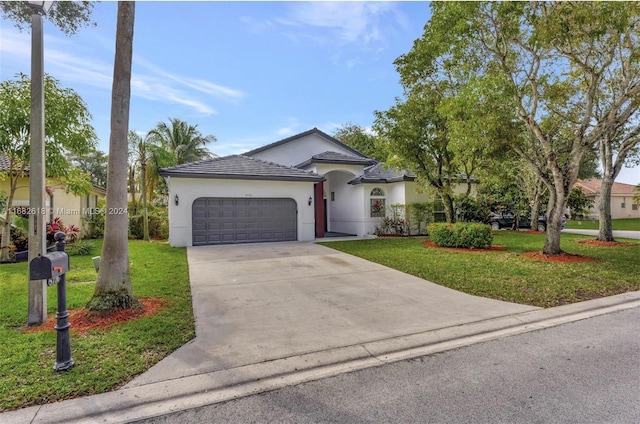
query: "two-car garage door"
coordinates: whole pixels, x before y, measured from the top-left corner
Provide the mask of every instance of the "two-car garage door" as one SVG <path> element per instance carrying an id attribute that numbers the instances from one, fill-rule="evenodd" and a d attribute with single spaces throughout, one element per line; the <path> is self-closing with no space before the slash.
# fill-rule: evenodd
<path id="1" fill-rule="evenodd" d="M 194 201 L 192 208 L 192 234 L 194 246 L 201 245 L 249 242 L 297 241 L 297 208 L 294 200 L 289 198 L 199 198 Z"/>

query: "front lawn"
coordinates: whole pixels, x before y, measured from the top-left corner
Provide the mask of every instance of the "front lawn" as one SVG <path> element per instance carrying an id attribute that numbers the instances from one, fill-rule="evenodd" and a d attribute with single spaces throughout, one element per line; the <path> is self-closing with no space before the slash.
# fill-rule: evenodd
<path id="1" fill-rule="evenodd" d="M 629 219 L 618 219 L 612 220 L 612 226 L 613 230 L 617 230 L 640 231 L 640 218 L 633 218 Z M 599 220 L 568 220 L 566 223 L 566 228 L 571 229 L 592 229 L 599 230 Z"/>
<path id="2" fill-rule="evenodd" d="M 597 258 L 598 262 L 582 263 L 562 263 L 542 262 L 520 257 L 523 253 L 541 250 L 544 244 L 544 235 L 529 234 L 511 231 L 494 231 L 494 244 L 504 246 L 507 250 L 501 251 L 463 252 L 423 247 L 424 238 L 387 238 L 321 243 L 324 245 L 419 277 L 450 288 L 474 295 L 541 307 L 549 307 L 632 291 L 640 290 L 640 242 L 628 240 L 636 245 L 629 247 L 599 247 L 577 243 L 589 236 L 566 234 L 562 235 L 561 247 L 565 252 Z"/>
<path id="3" fill-rule="evenodd" d="M 27 263 L 0 265 L 0 371 L 0 411 L 13 408 L 105 392 L 121 386 L 194 337 L 194 328 L 185 248 L 173 248 L 162 242 L 130 241 L 129 246 L 134 294 L 138 297 L 162 298 L 166 305 L 156 314 L 115 326 L 108 330 L 94 330 L 84 334 L 77 334 L 72 326 L 70 332 L 72 356 L 76 364 L 70 371 L 54 373 L 56 331 L 23 332 L 27 318 Z M 96 274 L 91 259 L 92 255 L 70 257 L 71 269 L 67 276 L 69 310 L 83 308 L 94 292 Z M 53 320 L 57 304 L 56 285 L 47 289 L 49 320 Z M 95 253 L 99 255 L 101 243 L 97 240 Z"/>

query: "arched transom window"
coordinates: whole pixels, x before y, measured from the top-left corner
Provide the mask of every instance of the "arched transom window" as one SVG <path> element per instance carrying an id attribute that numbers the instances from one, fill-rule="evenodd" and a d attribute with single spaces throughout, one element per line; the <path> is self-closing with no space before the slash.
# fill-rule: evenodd
<path id="1" fill-rule="evenodd" d="M 371 190 L 370 195 L 370 217 L 385 217 L 385 195 L 384 191 L 380 188 L 376 187 Z"/>

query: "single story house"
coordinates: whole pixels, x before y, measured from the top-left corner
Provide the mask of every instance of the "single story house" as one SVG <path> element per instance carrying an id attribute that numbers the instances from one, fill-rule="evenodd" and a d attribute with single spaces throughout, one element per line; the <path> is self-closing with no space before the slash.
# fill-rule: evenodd
<path id="1" fill-rule="evenodd" d="M 307 131 L 241 154 L 209 159 L 162 169 L 159 174 L 166 179 L 169 190 L 169 238 L 172 246 L 188 246 L 232 243 L 278 241 L 308 241 L 323 237 L 329 232 L 362 236 L 373 233 L 384 217 L 388 205 L 432 200 L 428 194 L 419 192 L 415 177 L 410 171 L 390 169 L 314 127 Z"/>
<path id="2" fill-rule="evenodd" d="M 640 218 L 640 206 L 633 201 L 636 186 L 629 184 L 614 182 L 612 186 L 610 204 L 611 202 L 611 215 L 613 219 Z M 589 179 L 585 180 L 578 180 L 574 186 L 578 188 L 588 197 L 594 199 L 594 206 L 587 212 L 586 217 L 589 219 L 599 219 L 599 208 L 601 201 L 601 192 L 602 180 L 598 179 Z"/>
<path id="3" fill-rule="evenodd" d="M 104 199 L 106 195 L 106 191 L 99 187 L 93 187 L 90 193 L 86 195 L 79 196 L 72 193 L 67 193 L 65 184 L 57 179 L 47 178 L 46 182 L 49 194 L 45 199 L 45 206 L 50 212 L 46 219 L 60 217 L 65 226 L 72 224 L 80 229 L 80 238 L 87 230 L 86 215 L 90 213 L 95 213 L 99 200 Z M 12 209 L 18 212 L 23 208 L 28 208 L 30 200 L 30 183 L 27 166 L 24 176 L 19 176 L 17 182 L 12 205 Z M 0 179 L 0 192 L 8 198 L 10 191 L 10 182 L 9 178 Z M 9 172 L 9 162 L 6 155 L 0 154 L 0 172 Z"/>

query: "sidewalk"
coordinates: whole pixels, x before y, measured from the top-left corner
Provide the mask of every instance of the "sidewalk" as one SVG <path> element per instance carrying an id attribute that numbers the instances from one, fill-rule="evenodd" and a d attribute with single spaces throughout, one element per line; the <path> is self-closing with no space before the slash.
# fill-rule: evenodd
<path id="1" fill-rule="evenodd" d="M 640 231 L 618 230 L 614 230 L 612 235 L 616 238 L 640 239 Z M 562 232 L 565 233 L 576 234 L 580 234 L 592 236 L 597 236 L 600 230 L 575 229 L 563 229 Z"/>
<path id="2" fill-rule="evenodd" d="M 1 423 L 123 423 L 214 403 L 401 360 L 456 348 L 497 338 L 545 328 L 594 316 L 640 306 L 640 291 L 549 309 L 543 309 L 466 295 L 367 261 L 311 243 L 275 243 L 188 249 L 196 328 L 196 338 L 117 391 L 13 411 L 0 414 Z"/>

